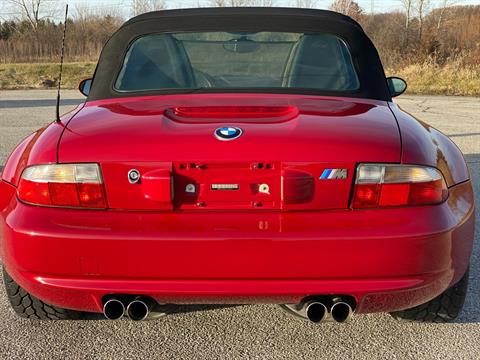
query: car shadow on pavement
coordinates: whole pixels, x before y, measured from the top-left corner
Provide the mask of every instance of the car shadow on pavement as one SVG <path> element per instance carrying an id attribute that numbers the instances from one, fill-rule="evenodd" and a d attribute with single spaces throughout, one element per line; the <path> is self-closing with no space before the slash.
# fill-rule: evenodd
<path id="1" fill-rule="evenodd" d="M 163 313 L 166 315 L 185 314 L 197 312 L 201 312 L 217 310 L 236 307 L 247 306 L 240 304 L 199 304 L 183 305 L 167 304 L 158 306 L 153 313 Z M 86 320 L 106 320 L 105 316 L 100 313 L 84 313 L 82 317 Z M 153 319 L 157 318 L 154 315 L 152 318 Z"/>

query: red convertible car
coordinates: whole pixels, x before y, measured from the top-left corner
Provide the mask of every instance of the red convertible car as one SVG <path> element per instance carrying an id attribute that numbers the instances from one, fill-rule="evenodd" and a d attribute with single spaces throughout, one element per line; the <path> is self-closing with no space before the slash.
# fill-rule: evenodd
<path id="1" fill-rule="evenodd" d="M 328 319 L 342 323 L 355 313 L 390 312 L 396 318 L 420 321 L 442 322 L 454 320 L 461 310 L 467 290 L 469 261 L 474 237 L 474 200 L 469 173 L 461 152 L 444 134 L 400 110 L 391 100 L 407 87 L 403 79 L 386 78 L 377 52 L 359 24 L 346 16 L 328 11 L 275 8 L 207 8 L 153 12 L 130 19 L 110 39 L 103 50 L 93 78 L 82 81 L 79 89 L 88 97 L 83 105 L 23 140 L 7 160 L 0 184 L 0 249 L 8 298 L 16 314 L 33 319 L 80 319 L 91 313 L 103 313 L 109 319 L 143 320 L 166 313 L 168 306 L 183 304 L 230 304 L 279 303 L 286 311 L 317 323 Z"/>

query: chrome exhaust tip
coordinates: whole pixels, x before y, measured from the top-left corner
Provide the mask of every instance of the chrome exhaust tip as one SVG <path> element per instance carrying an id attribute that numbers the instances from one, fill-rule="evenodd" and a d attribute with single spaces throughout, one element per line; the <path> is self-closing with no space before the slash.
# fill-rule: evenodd
<path id="1" fill-rule="evenodd" d="M 327 318 L 328 314 L 328 310 L 327 308 L 323 303 L 319 302 L 310 302 L 306 307 L 306 315 L 309 320 L 314 323 L 319 323 L 323 321 Z"/>
<path id="2" fill-rule="evenodd" d="M 352 307 L 347 303 L 342 301 L 341 301 L 334 303 L 331 308 L 331 315 L 333 319 L 334 320 L 339 323 L 342 323 L 348 320 L 349 320 L 353 313 Z"/>
<path id="3" fill-rule="evenodd" d="M 141 321 L 146 319 L 150 313 L 154 305 L 154 301 L 150 299 L 146 298 L 137 298 L 129 303 L 126 311 L 129 318 L 134 321 Z"/>
<path id="4" fill-rule="evenodd" d="M 125 313 L 125 308 L 123 303 L 117 299 L 111 299 L 107 301 L 106 301 L 103 307 L 103 313 L 106 318 L 110 320 L 117 320 L 123 317 Z"/>

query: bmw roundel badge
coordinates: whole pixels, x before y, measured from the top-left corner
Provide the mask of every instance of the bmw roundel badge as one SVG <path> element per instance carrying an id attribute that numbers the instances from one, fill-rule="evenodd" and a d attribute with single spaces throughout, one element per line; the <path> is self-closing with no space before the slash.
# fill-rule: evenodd
<path id="1" fill-rule="evenodd" d="M 241 128 L 235 127 L 220 127 L 222 128 L 217 128 L 214 133 L 215 136 L 218 140 L 225 141 L 233 140 L 241 136 L 243 132 Z"/>

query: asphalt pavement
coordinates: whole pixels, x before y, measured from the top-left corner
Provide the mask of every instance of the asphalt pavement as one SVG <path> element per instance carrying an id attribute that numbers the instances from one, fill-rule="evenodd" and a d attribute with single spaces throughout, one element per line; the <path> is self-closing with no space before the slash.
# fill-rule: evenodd
<path id="1" fill-rule="evenodd" d="M 420 324 L 397 322 L 387 314 L 359 315 L 346 324 L 328 323 L 317 325 L 295 318 L 273 305 L 262 305 L 227 307 L 217 309 L 199 308 L 185 308 L 183 312 L 153 321 L 136 323 L 129 321 L 63 321 L 44 322 L 24 320 L 15 316 L 9 307 L 2 284 L 0 284 L 0 359 L 237 359 L 466 359 L 471 360 L 480 359 L 480 271 L 479 216 L 477 211 L 477 234 L 471 266 L 469 294 L 462 314 L 454 324 Z M 436 127 L 451 137 L 464 153 L 474 180 L 477 204 L 480 204 L 480 98 L 403 95 L 397 101 L 407 111 Z M 26 91 L 0 91 L 0 166 L 17 143 L 33 131 L 54 119 L 55 91 L 30 90 Z M 77 91 L 63 91 L 63 112 L 82 101 L 82 97 Z"/>

